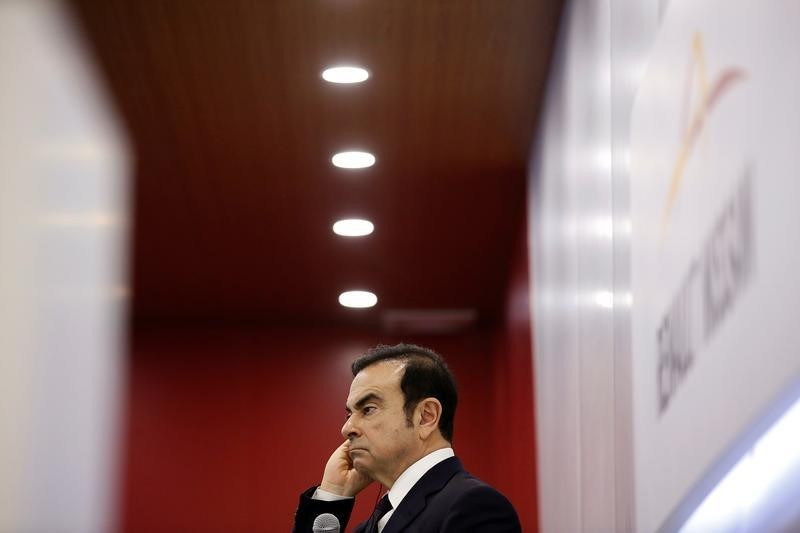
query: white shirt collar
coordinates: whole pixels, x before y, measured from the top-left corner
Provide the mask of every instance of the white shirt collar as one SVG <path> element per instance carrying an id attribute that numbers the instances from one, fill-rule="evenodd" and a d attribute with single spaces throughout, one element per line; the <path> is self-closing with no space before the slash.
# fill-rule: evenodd
<path id="1" fill-rule="evenodd" d="M 382 529 L 386 524 L 393 513 L 398 507 L 404 498 L 417 482 L 432 468 L 439 463 L 451 457 L 454 457 L 454 452 L 452 448 L 448 447 L 437 450 L 428 454 L 407 468 L 397 479 L 388 493 L 388 498 L 392 505 L 392 510 L 385 515 L 379 522 L 379 529 Z"/>

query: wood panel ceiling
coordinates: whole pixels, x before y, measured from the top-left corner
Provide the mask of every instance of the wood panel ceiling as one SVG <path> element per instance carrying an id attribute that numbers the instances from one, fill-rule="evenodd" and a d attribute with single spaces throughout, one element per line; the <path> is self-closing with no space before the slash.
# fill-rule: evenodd
<path id="1" fill-rule="evenodd" d="M 387 309 L 475 309 L 482 320 L 493 320 L 500 308 L 514 235 L 523 220 L 525 171 L 556 31 L 561 2 L 542 0 L 207 0 L 73 0 L 72 5 L 94 51 L 130 137 L 134 154 L 133 316 L 138 323 L 359 323 L 376 326 Z M 327 65 L 356 63 L 369 68 L 372 77 L 363 85 L 337 86 L 322 81 L 319 74 Z M 349 148 L 362 148 L 376 154 L 377 165 L 365 170 L 341 170 L 329 164 L 332 153 Z M 331 234 L 332 222 L 347 215 L 371 218 L 377 230 L 369 237 L 349 240 Z M 379 305 L 371 310 L 346 310 L 336 303 L 340 290 L 363 287 L 378 293 Z"/>

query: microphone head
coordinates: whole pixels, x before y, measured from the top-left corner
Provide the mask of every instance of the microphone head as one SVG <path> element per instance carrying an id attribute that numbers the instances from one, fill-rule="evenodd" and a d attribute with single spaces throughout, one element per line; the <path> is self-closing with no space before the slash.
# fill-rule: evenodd
<path id="1" fill-rule="evenodd" d="M 337 517 L 330 513 L 323 513 L 315 518 L 312 527 L 312 531 L 315 533 L 340 533 L 340 523 Z"/>

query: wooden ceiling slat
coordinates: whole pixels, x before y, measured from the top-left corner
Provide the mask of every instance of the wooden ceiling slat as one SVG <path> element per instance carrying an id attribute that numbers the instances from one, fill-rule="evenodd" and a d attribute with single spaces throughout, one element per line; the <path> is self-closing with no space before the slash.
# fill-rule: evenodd
<path id="1" fill-rule="evenodd" d="M 561 2 L 518 0 L 369 0 L 198 1 L 194 0 L 73 0 L 72 4 L 93 48 L 133 140 L 135 155 L 134 315 L 142 321 L 336 321 L 349 319 L 336 303 L 337 292 L 360 280 L 380 294 L 382 308 L 431 307 L 474 307 L 487 319 L 499 311 L 512 240 L 523 204 L 525 169 L 557 25 Z M 318 76 L 324 66 L 348 59 L 365 64 L 374 74 L 366 84 L 345 87 L 326 84 Z M 330 234 L 330 225 L 338 215 L 367 214 L 376 222 L 376 233 L 361 243 L 346 242 Z M 349 172 L 331 167 L 330 154 L 347 146 L 374 150 L 379 162 L 371 169 Z M 357 315 L 367 322 L 377 323 L 378 310 Z"/>

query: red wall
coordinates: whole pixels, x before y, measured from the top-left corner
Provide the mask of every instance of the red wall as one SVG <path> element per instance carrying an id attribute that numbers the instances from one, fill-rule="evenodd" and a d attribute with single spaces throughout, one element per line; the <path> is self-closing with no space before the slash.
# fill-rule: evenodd
<path id="1" fill-rule="evenodd" d="M 493 418 L 495 436 L 489 481 L 509 498 L 519 513 L 523 531 L 528 532 L 538 531 L 538 514 L 533 379 L 531 317 L 529 304 L 530 289 L 528 267 L 527 233 L 523 227 L 518 237 L 509 273 L 504 322 L 497 329 L 494 340 L 492 363 L 493 367 Z"/>
<path id="2" fill-rule="evenodd" d="M 402 339 L 355 330 L 302 328 L 157 331 L 136 333 L 129 372 L 127 443 L 122 510 L 122 529 L 132 533 L 222 532 L 227 533 L 289 531 L 299 492 L 319 481 L 327 456 L 340 443 L 345 401 L 351 379 L 349 363 L 375 343 L 415 342 L 432 348 L 444 355 L 459 380 L 460 404 L 456 420 L 454 447 L 469 471 L 500 489 L 516 505 L 525 531 L 538 531 L 537 514 L 530 323 L 526 236 L 521 234 L 511 266 L 505 320 L 495 329 L 456 336 Z M 351 525 L 355 525 L 370 513 L 377 489 L 371 489 L 358 501 Z"/>
<path id="3" fill-rule="evenodd" d="M 123 508 L 123 530 L 131 532 L 216 532 L 289 531 L 299 492 L 318 482 L 329 453 L 341 442 L 340 430 L 350 381 L 349 362 L 377 342 L 393 343 L 401 340 L 349 330 L 285 329 L 264 331 L 244 330 L 142 333 L 136 337 L 130 369 L 128 431 Z M 492 393 L 490 332 L 479 332 L 461 336 L 406 339 L 432 347 L 445 356 L 460 382 L 461 402 L 456 421 L 454 447 L 468 468 L 479 477 L 488 478 L 491 473 L 491 456 L 488 452 Z M 372 507 L 377 489 L 371 489 L 359 500 L 352 524 L 366 518 Z"/>

